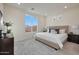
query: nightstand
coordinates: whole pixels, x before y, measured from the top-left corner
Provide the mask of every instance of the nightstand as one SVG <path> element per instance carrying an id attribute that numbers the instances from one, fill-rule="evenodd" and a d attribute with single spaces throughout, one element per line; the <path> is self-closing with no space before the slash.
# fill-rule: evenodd
<path id="1" fill-rule="evenodd" d="M 68 34 L 68 38 L 67 41 L 79 44 L 79 35 L 73 34 Z"/>
<path id="2" fill-rule="evenodd" d="M 14 38 L 10 38 L 6 37 L 7 38 L 1 39 L 0 40 L 1 44 L 0 42 L 1 46 L 0 44 L 1 49 L 0 47 L 1 51 L 0 49 L 0 55 L 14 55 Z"/>

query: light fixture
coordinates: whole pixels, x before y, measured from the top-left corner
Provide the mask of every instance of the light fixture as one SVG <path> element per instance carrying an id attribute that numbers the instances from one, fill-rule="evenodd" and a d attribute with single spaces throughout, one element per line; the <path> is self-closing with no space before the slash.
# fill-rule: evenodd
<path id="1" fill-rule="evenodd" d="M 36 9 L 35 8 L 31 8 L 32 11 Z"/>
<path id="2" fill-rule="evenodd" d="M 64 8 L 67 8 L 67 5 L 65 5 Z"/>
<path id="3" fill-rule="evenodd" d="M 17 3 L 19 5 L 22 3 Z"/>

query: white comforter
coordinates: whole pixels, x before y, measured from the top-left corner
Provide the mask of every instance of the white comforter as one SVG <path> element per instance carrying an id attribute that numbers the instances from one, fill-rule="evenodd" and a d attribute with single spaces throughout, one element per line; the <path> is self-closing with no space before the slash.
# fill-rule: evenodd
<path id="1" fill-rule="evenodd" d="M 67 34 L 66 33 L 62 34 L 55 34 L 49 33 L 45 32 L 47 33 L 39 32 L 41 33 L 36 33 L 35 35 L 36 37 L 40 37 L 41 38 L 55 43 L 58 44 L 61 49 L 62 49 L 64 41 L 67 39 Z"/>

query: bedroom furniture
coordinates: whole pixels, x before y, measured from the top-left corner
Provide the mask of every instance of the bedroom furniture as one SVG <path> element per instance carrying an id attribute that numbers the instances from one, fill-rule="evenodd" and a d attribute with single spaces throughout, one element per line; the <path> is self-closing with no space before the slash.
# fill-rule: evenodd
<path id="1" fill-rule="evenodd" d="M 56 50 L 60 49 L 58 48 L 60 47 L 56 44 L 48 41 L 42 38 L 38 37 L 37 37 L 34 39 L 46 45 L 55 49 Z"/>
<path id="2" fill-rule="evenodd" d="M 49 28 L 49 32 L 40 32 L 35 34 L 35 38 L 36 40 L 41 42 L 56 49 L 57 50 L 58 49 L 62 49 L 63 47 L 64 41 L 65 43 L 68 36 L 67 34 L 68 32 L 68 26 L 53 26 L 51 27 L 47 27 Z M 61 29 L 65 29 L 65 33 L 64 33 L 58 34 L 60 33 L 55 33 L 55 31 L 51 31 L 53 30 L 56 29 L 54 30 L 58 29 L 57 30 Z M 54 32 L 54 33 L 53 33 L 53 32 Z"/>
<path id="3" fill-rule="evenodd" d="M 2 39 L 0 39 L 0 51 L 1 53 L 2 43 Z"/>
<path id="4" fill-rule="evenodd" d="M 79 44 L 79 35 L 73 34 L 68 34 L 68 39 L 66 39 L 70 42 L 76 43 Z"/>
<path id="5" fill-rule="evenodd" d="M 62 49 L 63 45 L 63 44 L 66 40 L 67 38 L 67 34 L 58 34 L 46 33 L 37 33 L 35 37 L 35 39 L 41 42 L 43 42 L 43 43 L 48 45 L 56 49 Z"/>
<path id="6" fill-rule="evenodd" d="M 14 53 L 14 38 L 10 38 L 6 37 L 7 38 L 0 39 L 0 55 L 13 55 Z"/>

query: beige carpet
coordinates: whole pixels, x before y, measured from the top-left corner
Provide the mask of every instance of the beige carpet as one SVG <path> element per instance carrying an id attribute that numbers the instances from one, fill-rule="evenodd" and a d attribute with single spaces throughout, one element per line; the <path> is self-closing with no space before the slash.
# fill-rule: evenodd
<path id="1" fill-rule="evenodd" d="M 14 48 L 15 46 L 14 51 L 15 51 L 14 54 L 19 55 L 77 55 L 78 54 L 79 56 L 79 44 L 72 43 L 70 42 L 66 42 L 64 45 L 63 49 L 61 50 L 57 50 L 57 51 L 50 47 L 46 45 L 39 42 L 32 38 L 24 40 L 23 41 L 15 42 L 15 44 Z"/>
<path id="2" fill-rule="evenodd" d="M 79 44 L 74 43 L 70 42 L 66 42 L 64 45 L 63 49 L 61 50 L 65 53 L 63 54 L 79 54 Z"/>

